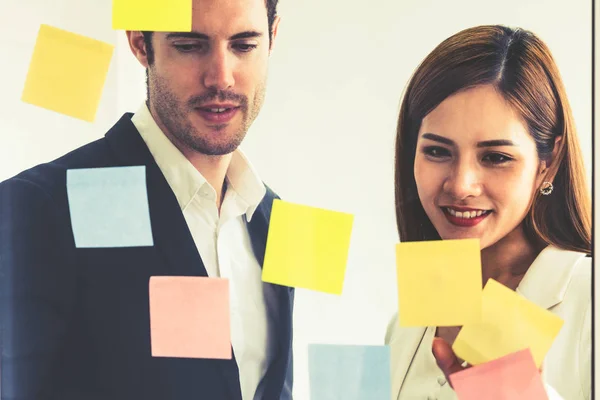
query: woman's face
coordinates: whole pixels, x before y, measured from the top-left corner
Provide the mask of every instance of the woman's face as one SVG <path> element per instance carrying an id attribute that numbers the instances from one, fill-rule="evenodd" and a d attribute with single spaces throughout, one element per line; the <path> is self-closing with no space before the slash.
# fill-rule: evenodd
<path id="1" fill-rule="evenodd" d="M 541 182 L 542 176 L 540 172 L 543 165 L 538 158 L 535 143 L 519 116 L 491 85 L 484 85 L 455 94 L 446 99 L 423 119 L 418 135 L 414 172 L 419 197 L 426 213 L 442 239 L 480 238 L 481 249 L 491 246 L 518 228 L 528 212 L 531 199 Z"/>

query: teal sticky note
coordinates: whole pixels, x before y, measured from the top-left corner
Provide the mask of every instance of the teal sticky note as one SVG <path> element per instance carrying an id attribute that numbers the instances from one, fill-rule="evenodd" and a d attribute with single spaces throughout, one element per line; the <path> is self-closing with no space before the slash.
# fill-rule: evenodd
<path id="1" fill-rule="evenodd" d="M 389 400 L 391 396 L 390 353 L 389 346 L 336 345 L 312 344 L 308 348 L 309 358 L 309 368 L 310 400 Z"/>
<path id="2" fill-rule="evenodd" d="M 72 169 L 67 171 L 67 192 L 72 226 L 76 247 L 83 248 L 129 247 L 152 246 L 153 242 L 146 184 L 146 173 L 145 166 L 135 166 L 131 167 L 118 167 L 83 169 Z"/>

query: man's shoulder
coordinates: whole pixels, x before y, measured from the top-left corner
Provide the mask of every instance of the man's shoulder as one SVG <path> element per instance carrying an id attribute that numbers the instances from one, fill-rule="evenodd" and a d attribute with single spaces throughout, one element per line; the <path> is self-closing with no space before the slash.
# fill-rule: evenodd
<path id="1" fill-rule="evenodd" d="M 75 149 L 54 160 L 34 166 L 21 172 L 15 176 L 0 183 L 0 187 L 20 183 L 36 186 L 50 194 L 57 190 L 63 191 L 66 180 L 66 171 L 69 169 L 92 168 L 97 168 L 115 166 L 115 162 L 106 137 L 103 137 L 92 142 Z M 119 122 L 108 132 L 118 129 Z"/>
<path id="2" fill-rule="evenodd" d="M 53 192 L 56 188 L 64 186 L 66 179 L 66 170 L 80 168 L 90 168 L 106 166 L 109 164 L 108 147 L 104 138 L 102 138 L 73 150 L 66 154 L 52 161 L 40 164 L 23 171 L 1 183 L 2 186 L 13 184 L 18 182 L 27 183 L 38 187 L 48 192 Z"/>
<path id="3" fill-rule="evenodd" d="M 279 195 L 275 192 L 265 183 L 266 193 L 264 199 L 268 200 L 270 204 L 275 199 L 280 199 Z"/>

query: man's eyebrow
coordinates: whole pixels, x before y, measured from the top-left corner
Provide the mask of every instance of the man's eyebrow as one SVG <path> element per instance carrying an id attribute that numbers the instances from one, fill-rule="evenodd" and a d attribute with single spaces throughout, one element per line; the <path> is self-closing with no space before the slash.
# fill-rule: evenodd
<path id="1" fill-rule="evenodd" d="M 166 37 L 168 39 L 189 38 L 187 39 L 199 39 L 208 40 L 211 38 L 207 35 L 202 33 L 196 32 L 173 32 L 167 34 Z"/>
<path id="2" fill-rule="evenodd" d="M 456 144 L 451 140 L 442 136 L 437 135 L 432 133 L 425 133 L 421 136 L 425 139 L 428 139 L 434 141 L 448 145 L 453 146 Z"/>
<path id="3" fill-rule="evenodd" d="M 245 32 L 238 33 L 230 37 L 229 40 L 247 39 L 252 38 L 259 38 L 263 36 L 263 33 L 258 31 L 243 31 Z"/>
<path id="4" fill-rule="evenodd" d="M 197 32 L 172 32 L 167 34 L 167 39 L 182 39 L 180 38 L 189 39 L 196 39 L 209 40 L 211 37 L 203 33 Z M 258 38 L 263 36 L 263 33 L 256 31 L 245 31 L 232 35 L 228 40 L 235 40 L 253 38 Z"/>

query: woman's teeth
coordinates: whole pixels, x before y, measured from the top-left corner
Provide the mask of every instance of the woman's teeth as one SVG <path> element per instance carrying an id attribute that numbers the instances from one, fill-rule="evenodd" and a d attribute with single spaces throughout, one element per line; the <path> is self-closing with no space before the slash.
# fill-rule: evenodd
<path id="1" fill-rule="evenodd" d="M 466 219 L 478 217 L 484 214 L 488 213 L 488 211 L 481 210 L 475 211 L 463 211 L 465 212 L 456 211 L 450 208 L 447 208 L 448 212 L 453 216 L 457 217 L 458 218 L 464 218 Z"/>

